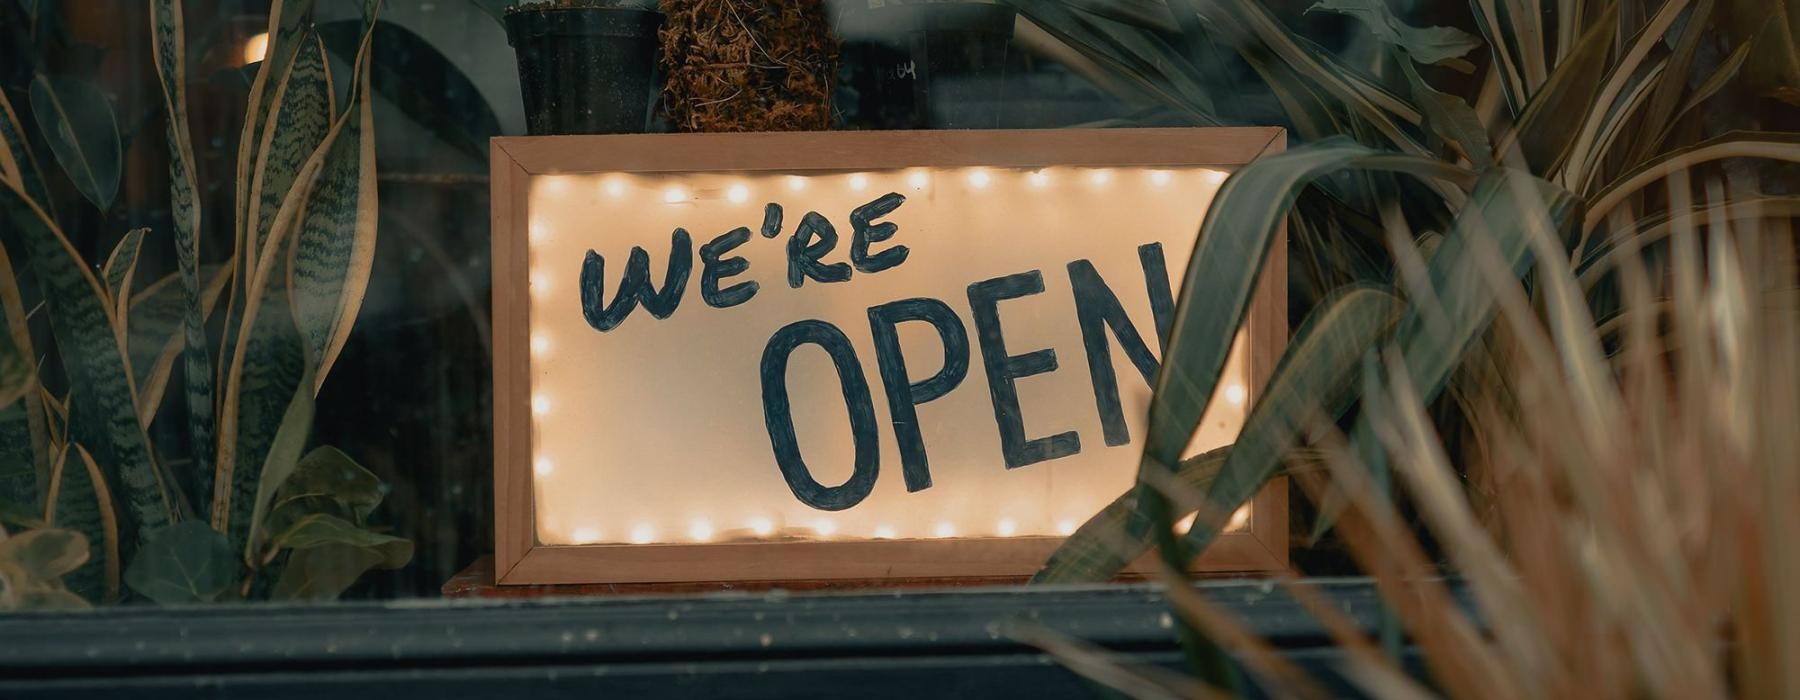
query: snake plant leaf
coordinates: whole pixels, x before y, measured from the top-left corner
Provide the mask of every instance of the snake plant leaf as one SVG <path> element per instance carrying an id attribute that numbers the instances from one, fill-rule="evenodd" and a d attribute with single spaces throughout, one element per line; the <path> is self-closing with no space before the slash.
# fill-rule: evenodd
<path id="1" fill-rule="evenodd" d="M 151 21 L 154 46 L 152 54 L 157 70 L 162 94 L 170 165 L 170 201 L 177 263 L 186 304 L 183 359 L 188 434 L 192 448 L 194 485 L 197 494 L 207 494 L 212 487 L 215 436 L 214 393 L 215 370 L 209 352 L 206 315 L 202 313 L 203 284 L 200 270 L 201 212 L 187 109 L 187 83 L 184 14 L 181 0 L 151 0 Z M 246 184 L 240 173 L 239 185 Z"/>
<path id="2" fill-rule="evenodd" d="M 272 539 L 275 546 L 293 551 L 282 574 L 271 591 L 271 597 L 280 600 L 333 600 L 365 573 L 374 568 L 395 569 L 405 566 L 411 559 L 414 548 L 412 541 L 369 531 L 332 515 L 314 514 L 304 518 Z"/>
<path id="3" fill-rule="evenodd" d="M 293 187 L 304 163 L 329 133 L 336 109 L 332 79 L 319 37 L 307 31 L 298 40 L 300 47 L 284 74 L 272 83 L 267 125 L 262 129 L 262 142 L 258 148 L 249 197 L 247 219 L 254 227 L 246 236 L 245 259 L 254 260 L 264 245 L 282 202 Z"/>
<path id="4" fill-rule="evenodd" d="M 67 584 L 83 596 L 95 600 L 117 599 L 120 542 L 117 512 L 118 505 L 90 454 L 78 445 L 72 445 L 60 451 L 55 461 L 48 492 L 45 521 L 49 524 L 83 533 L 92 550 L 87 564 L 67 575 Z"/>
<path id="5" fill-rule="evenodd" d="M 51 206 L 48 193 L 42 180 L 41 171 L 29 147 L 29 141 L 18 118 L 17 113 L 4 92 L 0 90 L 0 179 L 11 182 L 18 186 L 43 208 L 49 210 Z"/>
<path id="6" fill-rule="evenodd" d="M 185 324 L 188 317 L 187 299 L 177 271 L 148 286 L 129 299 L 127 349 L 139 397 L 140 422 L 148 428 L 161 406 L 174 365 L 186 348 Z M 202 277 L 210 280 L 202 292 L 201 315 L 203 320 L 209 318 L 228 281 L 231 268 L 223 266 L 205 266 L 201 271 Z"/>
<path id="7" fill-rule="evenodd" d="M 0 187 L 0 212 L 19 231 L 39 281 L 71 391 L 68 432 L 70 441 L 88 447 L 124 506 L 121 527 L 128 545 L 141 542 L 142 530 L 178 520 L 181 506 L 157 463 L 139 419 L 120 321 L 106 302 L 106 292 L 58 228 L 17 188 L 9 184 Z"/>
<path id="8" fill-rule="evenodd" d="M 310 434 L 315 407 L 313 394 L 311 390 L 310 373 L 306 373 L 292 385 L 292 397 L 285 411 L 281 422 L 270 439 L 266 455 L 255 473 L 256 479 L 254 490 L 249 494 L 251 508 L 241 508 L 244 501 L 239 499 L 239 507 L 244 513 L 244 551 L 246 560 L 253 560 L 260 545 L 259 537 L 264 531 L 265 516 L 278 490 L 298 468 L 304 446 Z"/>
<path id="9" fill-rule="evenodd" d="M 116 196 L 121 172 L 122 155 L 118 131 L 111 104 L 95 85 L 83 79 L 71 76 L 52 77 L 40 74 L 34 78 L 29 93 L 33 114 L 59 164 L 79 192 L 98 209 L 106 212 Z"/>
<path id="10" fill-rule="evenodd" d="M 155 531 L 124 573 L 125 581 L 133 591 L 160 604 L 206 603 L 228 598 L 239 577 L 241 564 L 223 535 L 198 520 L 190 519 Z"/>
<path id="11" fill-rule="evenodd" d="M 258 253 L 246 238 L 248 228 L 256 222 L 249 215 L 251 204 L 250 192 L 254 181 L 254 169 L 259 159 L 256 149 L 264 143 L 263 131 L 267 126 L 268 115 L 273 109 L 273 94 L 279 81 L 285 76 L 305 45 L 302 39 L 306 35 L 312 12 L 313 0 L 273 0 L 269 7 L 267 32 L 269 43 L 251 86 L 237 157 L 235 231 L 239 263 L 248 266 L 258 258 Z M 239 288 L 248 284 L 248 275 L 238 274 Z"/>
<path id="12" fill-rule="evenodd" d="M 114 303 L 114 315 L 129 329 L 129 308 L 133 287 L 133 278 L 141 251 L 144 236 L 150 231 L 147 227 L 127 231 L 102 266 L 102 276 L 107 293 Z"/>
<path id="13" fill-rule="evenodd" d="M 36 386 L 34 366 L 25 350 L 20 348 L 11 333 L 0 333 L 0 408 L 10 407 L 21 402 L 24 397 L 34 391 Z M 27 448 L 31 442 L 27 439 L 22 442 Z M 31 462 L 28 458 L 23 463 L 28 468 Z"/>
<path id="14" fill-rule="evenodd" d="M 318 391 L 347 340 L 365 295 L 374 257 L 378 211 L 370 56 L 375 31 L 372 27 L 364 36 L 357 55 L 349 108 L 327 143 L 324 163 L 304 205 L 300 228 L 286 270 L 293 319 L 305 343 L 314 392 Z"/>
<path id="15" fill-rule="evenodd" d="M 318 37 L 307 31 L 295 40 L 300 46 L 286 72 L 270 83 L 271 100 L 257 160 L 247 216 L 254 228 L 246 232 L 245 262 L 255 261 L 255 268 L 245 268 L 256 276 L 242 287 L 248 301 L 226 333 L 245 332 L 231 345 L 230 372 L 226 398 L 232 409 L 225 437 L 233 442 L 219 454 L 221 467 L 229 455 L 234 467 L 230 480 L 215 481 L 214 525 L 223 528 L 232 542 L 247 542 L 252 533 L 251 501 L 257 493 L 261 465 L 276 457 L 270 452 L 303 374 L 304 354 L 302 339 L 286 307 L 288 279 L 276 269 L 292 246 L 293 201 L 301 201 L 316 179 L 318 155 L 331 130 L 334 111 L 332 81 Z M 230 500 L 220 501 L 218 494 L 229 487 Z M 299 459 L 297 447 L 289 460 Z"/>
<path id="16" fill-rule="evenodd" d="M 473 82 L 447 57 L 422 37 L 395 22 L 375 22 L 370 61 L 372 90 L 445 144 L 482 163 L 488 156 L 488 139 L 502 134 L 498 118 Z M 316 28 L 328 51 L 348 63 L 353 62 L 363 29 L 359 20 L 342 20 L 321 24 Z"/>
<path id="17" fill-rule="evenodd" d="M 1306 12 L 1325 11 L 1353 17 L 1359 20 L 1379 39 L 1403 50 L 1408 58 L 1419 63 L 1434 65 L 1453 65 L 1458 62 L 1469 65 L 1461 58 L 1482 45 L 1480 39 L 1456 28 L 1443 26 L 1417 27 L 1406 24 L 1393 14 L 1386 0 L 1324 0 L 1311 6 Z"/>

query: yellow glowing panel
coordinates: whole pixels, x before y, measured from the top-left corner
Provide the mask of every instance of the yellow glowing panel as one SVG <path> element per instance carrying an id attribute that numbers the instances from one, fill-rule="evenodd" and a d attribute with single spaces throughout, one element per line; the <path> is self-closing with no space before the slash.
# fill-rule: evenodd
<path id="1" fill-rule="evenodd" d="M 1139 364 L 1161 356 L 1158 311 L 1167 319 L 1209 203 L 1232 165 L 1082 161 L 1078 164 L 896 164 L 891 157 L 879 167 L 568 171 L 525 175 L 512 183 L 512 219 L 523 223 L 524 318 L 495 320 L 523 325 L 518 353 L 499 355 L 526 365 L 525 412 L 497 397 L 497 425 L 526 426 L 532 534 L 538 547 L 582 546 L 617 557 L 632 550 L 766 543 L 943 541 L 996 538 L 1044 541 L 1064 537 L 1133 484 L 1151 388 Z M 1247 335 L 1241 334 L 1189 453 L 1229 444 L 1241 426 L 1254 389 Z M 573 580 L 606 580 L 600 563 Z M 497 262 L 496 287 L 522 284 L 503 275 Z M 1248 511 L 1232 518 L 1233 530 L 1243 530 Z M 656 580 L 636 572 L 620 580 Z"/>

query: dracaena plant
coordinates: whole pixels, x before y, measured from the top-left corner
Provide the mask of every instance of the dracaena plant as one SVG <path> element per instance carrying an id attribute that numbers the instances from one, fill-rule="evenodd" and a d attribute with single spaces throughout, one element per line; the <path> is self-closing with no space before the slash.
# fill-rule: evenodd
<path id="1" fill-rule="evenodd" d="M 1800 138 L 1791 133 L 1734 131 L 1704 117 L 1709 98 L 1746 94 L 1738 73 L 1751 63 L 1771 63 L 1800 76 L 1790 40 L 1742 28 L 1747 3 L 1675 0 L 1630 18 L 1618 3 L 1559 3 L 1522 12 L 1511 3 L 1474 2 L 1470 8 L 1480 38 L 1449 27 L 1410 27 L 1378 0 L 1327 0 L 1311 10 L 1347 14 L 1381 49 L 1354 66 L 1287 28 L 1271 11 L 1253 0 L 1008 0 L 1080 69 L 1126 94 L 1207 125 L 1273 119 L 1291 127 L 1302 145 L 1239 170 L 1226 182 L 1207 215 L 1157 383 L 1140 482 L 1205 484 L 1207 512 L 1229 514 L 1280 469 L 1296 444 L 1295 426 L 1302 415 L 1353 416 L 1364 349 L 1391 344 L 1405 348 L 1414 385 L 1429 400 L 1453 385 L 1471 351 L 1479 353 L 1495 302 L 1471 282 L 1476 263 L 1491 255 L 1522 278 L 1532 268 L 1523 227 L 1542 226 L 1557 231 L 1597 313 L 1610 314 L 1615 290 L 1605 266 L 1620 253 L 1656 246 L 1671 219 L 1713 214 L 1791 215 L 1796 200 L 1742 182 L 1730 196 L 1702 205 L 1666 192 L 1665 175 L 1734 158 L 1800 160 Z M 1261 269 L 1243 262 L 1264 259 L 1283 220 L 1295 238 L 1295 288 L 1311 307 L 1233 447 L 1181 463 L 1181 451 L 1208 401 Z M 1159 491 L 1139 485 L 1079 531 L 1038 576 L 1043 581 L 1103 580 L 1159 539 L 1173 562 L 1196 553 L 1220 530 L 1223 518 L 1204 518 L 1181 539 L 1151 525 L 1169 510 Z M 1425 74 L 1464 75 L 1468 96 L 1432 87 Z M 1351 438 L 1380 467 L 1368 426 L 1356 423 Z M 1257 112 L 1226 95 L 1266 95 L 1279 109 Z M 1235 55 L 1256 77 L 1239 81 L 1219 57 Z M 1468 240 L 1478 228 L 1493 244 L 1474 249 Z M 1328 518 L 1343 502 L 1330 497 L 1323 506 Z"/>
<path id="2" fill-rule="evenodd" d="M 412 556 L 412 542 L 371 530 L 367 518 L 383 497 L 378 479 L 336 448 L 309 446 L 315 398 L 342 349 L 361 305 L 373 260 L 377 208 L 369 56 L 376 2 L 367 5 L 345 105 L 337 103 L 333 76 L 307 0 L 275 0 L 270 11 L 268 51 L 250 88 L 227 219 L 204 219 L 199 186 L 187 113 L 187 61 L 181 0 L 149 0 L 150 32 L 169 146 L 171 231 L 131 230 L 100 266 L 83 259 L 50 212 L 45 176 L 13 108 L 0 94 L 0 219 L 10 229 L 0 250 L 0 305 L 8 341 L 0 344 L 0 431 L 5 434 L 0 519 L 24 534 L 1 532 L 0 589 L 31 592 L 4 598 L 14 604 L 70 602 L 69 591 L 91 601 L 115 601 L 131 593 L 160 602 L 204 602 L 255 596 L 286 598 L 335 597 L 369 569 L 402 567 Z M 32 88 L 33 114 L 65 176 L 99 210 L 109 207 L 119 171 L 116 132 L 83 126 L 106 101 L 81 84 L 40 79 Z M 140 252 L 150 245 L 172 246 L 178 269 L 141 285 Z M 165 460 L 148 437 L 158 421 L 187 436 L 191 460 Z M 41 298 L 49 332 L 34 338 L 23 298 Z M 230 239 L 232 253 L 223 261 L 201 260 L 202 239 Z M 163 405 L 172 385 L 179 399 Z M 34 361 L 53 352 L 59 363 Z"/>
<path id="3" fill-rule="evenodd" d="M 1749 65 L 1765 66 L 1791 87 L 1800 65 L 1787 24 L 1763 32 L 1742 20 L 1761 9 L 1751 3 L 1675 0 L 1647 9 L 1610 3 L 1473 2 L 1469 8 L 1480 38 L 1446 27 L 1409 27 L 1378 0 L 1328 0 L 1312 9 L 1351 15 L 1381 49 L 1355 66 L 1294 32 L 1253 0 L 1010 0 L 1078 68 L 1127 94 L 1206 125 L 1271 118 L 1292 128 L 1303 145 L 1245 167 L 1227 180 L 1206 217 L 1155 388 L 1139 483 L 1078 531 L 1039 572 L 1038 581 L 1103 581 L 1154 545 L 1169 568 L 1179 571 L 1217 535 L 1229 514 L 1276 474 L 1318 467 L 1301 427 L 1325 422 L 1346 425 L 1345 449 L 1377 485 L 1387 481 L 1388 463 L 1364 388 L 1379 367 L 1427 404 L 1442 396 L 1466 416 L 1471 377 L 1511 376 L 1517 356 L 1494 350 L 1493 313 L 1504 300 L 1531 308 L 1563 294 L 1601 320 L 1602 341 L 1615 343 L 1620 259 L 1666 252 L 1670 228 L 1710 219 L 1789 218 L 1800 209 L 1777 180 L 1756 177 L 1768 161 L 1800 162 L 1800 137 L 1789 133 L 1732 130 L 1756 122 L 1754 113 L 1737 123 L 1708 114 L 1709 100 L 1722 96 L 1741 103 L 1766 97 L 1742 71 Z M 1182 450 L 1207 405 L 1261 266 L 1283 220 L 1295 239 L 1294 288 L 1310 307 L 1233 446 L 1183 461 Z M 1717 174 L 1726 159 L 1741 159 L 1716 197 L 1693 198 L 1690 170 Z M 1192 630 L 1183 637 L 1195 666 L 1219 681 L 1222 665 Z M 1340 490 L 1315 489 L 1322 526 L 1334 522 L 1347 503 Z M 1537 275 L 1552 260 L 1572 271 L 1574 285 L 1544 285 Z M 1229 95 L 1265 96 L 1278 108 L 1254 114 Z M 1200 515 L 1185 535 L 1172 531 L 1173 514 L 1188 509 Z M 1256 77 L 1236 82 L 1221 55 L 1236 56 Z M 1426 76 L 1459 75 L 1463 91 L 1435 88 Z M 1490 283 L 1496 272 L 1512 280 L 1512 288 Z"/>

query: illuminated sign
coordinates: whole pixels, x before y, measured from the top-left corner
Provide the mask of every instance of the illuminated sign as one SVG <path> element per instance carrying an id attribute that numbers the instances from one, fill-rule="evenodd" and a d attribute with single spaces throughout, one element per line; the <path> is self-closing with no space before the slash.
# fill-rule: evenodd
<path id="1" fill-rule="evenodd" d="M 867 132 L 502 138 L 493 144 L 495 401 L 498 579 L 506 583 L 915 578 L 1027 575 L 1075 528 L 1132 485 L 1159 351 L 1207 205 L 1229 170 L 1283 143 L 1275 129 L 1157 129 L 1018 132 Z M 1192 449 L 1197 452 L 1231 442 L 1286 333 L 1279 284 L 1262 289 Z M 1285 563 L 1285 495 L 1260 498 L 1200 566 L 1207 568 L 1271 569 Z"/>

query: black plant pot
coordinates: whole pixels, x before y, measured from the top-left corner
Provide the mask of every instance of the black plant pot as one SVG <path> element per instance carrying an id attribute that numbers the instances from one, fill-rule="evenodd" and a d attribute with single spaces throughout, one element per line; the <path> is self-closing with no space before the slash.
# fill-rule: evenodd
<path id="1" fill-rule="evenodd" d="M 853 52 L 873 74 L 865 79 L 859 113 L 879 128 L 998 128 L 1001 124 L 1008 49 L 1017 15 L 1011 7 L 980 1 L 897 2 L 893 0 L 850 0 L 839 16 L 839 34 L 846 42 L 845 52 Z"/>
<path id="2" fill-rule="evenodd" d="M 613 7 L 567 7 L 529 6 L 509 11 L 505 18 L 508 38 L 516 53 L 528 132 L 533 135 L 566 134 L 636 133 L 645 131 L 653 95 L 651 84 L 663 15 L 653 10 Z"/>

